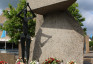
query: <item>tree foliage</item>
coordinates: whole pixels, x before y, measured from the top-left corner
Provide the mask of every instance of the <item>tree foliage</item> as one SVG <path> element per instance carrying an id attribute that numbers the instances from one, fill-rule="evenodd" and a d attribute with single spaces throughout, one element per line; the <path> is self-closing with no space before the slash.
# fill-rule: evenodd
<path id="1" fill-rule="evenodd" d="M 10 42 L 14 42 L 17 43 L 18 41 L 19 39 L 20 41 L 20 34 L 24 33 L 23 32 L 23 26 L 22 22 L 23 22 L 19 17 L 18 19 L 17 14 L 23 9 L 26 4 L 26 0 L 19 0 L 21 1 L 17 4 L 17 8 L 15 9 L 10 3 L 9 6 L 9 10 L 10 11 L 6 10 L 3 11 L 4 15 L 7 19 L 5 23 L 4 24 L 1 29 L 4 30 L 6 30 L 8 34 L 8 35 L 11 39 Z M 35 33 L 35 24 L 36 24 L 35 20 L 30 19 L 28 22 L 28 33 L 31 34 L 29 35 L 33 37 Z M 31 16 L 32 14 L 28 12 L 27 11 L 27 16 Z M 20 15 L 23 16 L 23 13 Z"/>
<path id="2" fill-rule="evenodd" d="M 93 41 L 89 41 L 89 47 L 93 46 Z"/>
<path id="3" fill-rule="evenodd" d="M 78 8 L 77 10 L 78 4 L 79 3 L 73 3 L 75 4 L 71 4 L 73 5 L 69 7 L 68 10 L 72 15 L 75 19 L 75 20 L 79 22 L 80 26 L 84 26 L 82 22 L 85 21 L 85 18 L 83 17 L 82 16 L 79 12 Z M 88 29 L 84 28 L 83 31 L 84 29 L 84 34 L 86 34 L 86 30 Z"/>

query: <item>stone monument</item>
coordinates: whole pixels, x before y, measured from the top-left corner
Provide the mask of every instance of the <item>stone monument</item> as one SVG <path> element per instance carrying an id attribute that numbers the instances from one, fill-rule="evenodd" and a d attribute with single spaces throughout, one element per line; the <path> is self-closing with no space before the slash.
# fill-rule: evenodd
<path id="1" fill-rule="evenodd" d="M 74 61 L 78 64 L 83 64 L 83 49 L 84 39 L 83 35 L 84 33 L 78 22 L 76 21 L 75 20 L 67 10 L 68 7 L 76 1 L 74 0 L 27 0 L 28 3 L 29 1 L 30 6 L 35 13 L 37 13 L 36 24 L 36 35 L 31 45 L 30 58 L 30 60 L 39 60 L 41 64 L 45 59 L 47 59 L 49 57 L 56 57 L 58 59 L 63 60 L 64 64 L 65 64 L 69 61 L 73 60 Z"/>

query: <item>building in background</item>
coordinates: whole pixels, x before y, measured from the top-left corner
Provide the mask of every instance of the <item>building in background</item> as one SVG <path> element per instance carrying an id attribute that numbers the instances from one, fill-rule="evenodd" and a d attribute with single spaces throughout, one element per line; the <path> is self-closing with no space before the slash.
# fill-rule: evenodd
<path id="1" fill-rule="evenodd" d="M 18 45 L 16 45 L 15 43 L 11 43 L 7 42 L 11 39 L 10 38 L 7 34 L 7 33 L 6 31 L 5 37 L 1 37 L 3 32 L 4 31 L 0 30 L 0 53 L 13 53 L 18 54 Z M 3 25 L 6 20 L 7 19 L 3 16 L 3 12 L 0 16 L 0 25 L 3 26 Z M 6 10 L 9 10 L 9 8 L 6 8 Z M 4 35 L 3 34 L 3 36 L 4 36 Z"/>

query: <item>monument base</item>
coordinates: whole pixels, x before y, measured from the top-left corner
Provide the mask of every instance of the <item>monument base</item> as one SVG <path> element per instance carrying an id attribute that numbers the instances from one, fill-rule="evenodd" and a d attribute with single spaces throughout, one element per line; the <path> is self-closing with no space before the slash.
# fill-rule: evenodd
<path id="1" fill-rule="evenodd" d="M 64 64 L 65 64 L 69 61 L 73 60 L 74 61 L 78 64 L 83 64 L 83 44 L 84 42 L 83 31 L 78 22 L 76 21 L 75 20 L 68 12 L 59 12 L 55 13 L 47 14 L 43 16 L 44 22 L 42 23 L 43 19 L 42 21 L 42 18 L 41 21 L 38 17 L 37 20 L 38 24 L 35 25 L 37 25 L 36 30 L 40 25 L 42 26 L 36 31 L 36 36 L 34 44 L 33 42 L 31 46 L 33 49 L 34 50 L 30 49 L 32 50 L 31 53 L 32 60 L 39 60 L 41 64 L 45 59 L 46 59 L 50 57 L 56 58 L 60 60 L 63 60 L 64 62 Z M 41 23 L 43 24 L 41 25 L 41 24 L 38 23 Z M 32 47 L 33 46 L 35 47 Z"/>

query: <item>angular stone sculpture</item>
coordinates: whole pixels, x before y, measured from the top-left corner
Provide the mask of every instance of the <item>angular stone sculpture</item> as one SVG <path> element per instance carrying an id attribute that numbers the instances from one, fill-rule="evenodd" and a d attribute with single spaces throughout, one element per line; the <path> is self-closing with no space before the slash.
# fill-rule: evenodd
<path id="1" fill-rule="evenodd" d="M 70 13 L 65 10 L 74 2 L 76 1 L 74 0 L 59 0 L 61 1 L 57 0 L 28 0 L 28 1 L 31 5 L 32 8 L 34 12 L 39 13 L 37 14 L 36 23 L 37 21 L 36 26 L 36 36 L 31 45 L 30 60 L 39 60 L 41 64 L 45 59 L 47 59 L 49 57 L 56 57 L 58 59 L 63 60 L 64 64 L 67 64 L 67 62 L 72 60 L 76 62 L 78 64 L 83 64 L 83 49 L 84 39 L 83 34 L 84 34 L 82 29 L 77 21 L 72 17 Z M 54 8 L 51 7 L 54 5 Z M 38 15 L 41 14 L 43 15 Z M 35 3 L 33 3 L 34 1 Z M 32 5 L 34 4 L 34 6 Z M 71 3 L 68 3 L 69 2 Z M 65 6 L 62 6 L 63 5 Z"/>
<path id="2" fill-rule="evenodd" d="M 72 2 L 73 3 L 77 0 L 27 0 L 27 2 L 29 2 L 32 9 L 35 13 L 42 14 L 50 13 L 56 11 L 62 10 L 66 10 L 71 4 L 72 6 Z"/>

